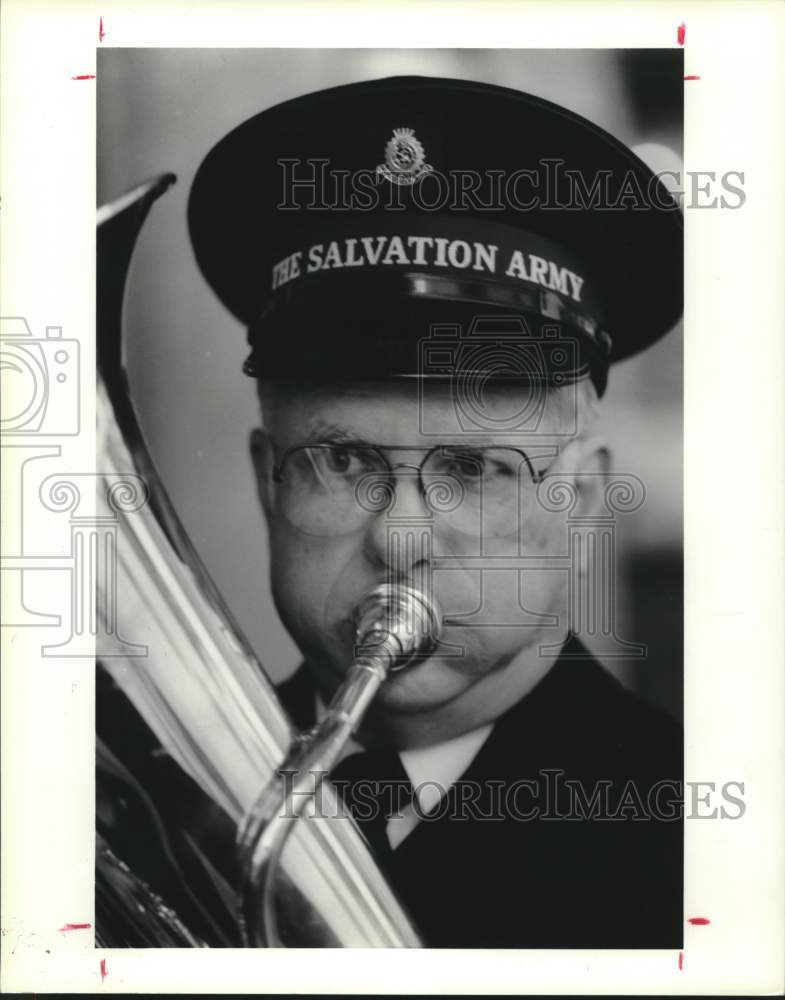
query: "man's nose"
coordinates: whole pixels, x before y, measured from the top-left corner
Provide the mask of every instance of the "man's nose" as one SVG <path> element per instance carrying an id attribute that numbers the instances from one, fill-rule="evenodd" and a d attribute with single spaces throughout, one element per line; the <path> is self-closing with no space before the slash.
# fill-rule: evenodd
<path id="1" fill-rule="evenodd" d="M 374 562 L 383 564 L 397 577 L 411 577 L 412 573 L 430 561 L 432 553 L 433 516 L 422 495 L 420 477 L 417 467 L 399 464 L 395 467 L 390 486 L 390 500 L 386 507 L 373 515 L 369 520 L 365 542 L 367 555 Z"/>

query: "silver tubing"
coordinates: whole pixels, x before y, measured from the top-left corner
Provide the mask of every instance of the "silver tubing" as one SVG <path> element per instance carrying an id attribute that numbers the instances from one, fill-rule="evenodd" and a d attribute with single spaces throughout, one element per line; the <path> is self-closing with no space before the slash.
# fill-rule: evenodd
<path id="1" fill-rule="evenodd" d="M 346 743 L 359 725 L 388 673 L 405 668 L 432 651 L 438 638 L 440 619 L 435 607 L 422 593 L 404 584 L 383 584 L 371 591 L 360 603 L 355 613 L 356 631 L 355 655 L 344 681 L 333 698 L 321 722 L 309 733 L 295 741 L 285 759 L 242 822 L 238 832 L 238 847 L 244 870 L 241 892 L 239 919 L 246 946 L 280 947 L 275 910 L 274 887 L 279 858 L 295 823 L 311 806 L 321 783 L 337 762 Z"/>

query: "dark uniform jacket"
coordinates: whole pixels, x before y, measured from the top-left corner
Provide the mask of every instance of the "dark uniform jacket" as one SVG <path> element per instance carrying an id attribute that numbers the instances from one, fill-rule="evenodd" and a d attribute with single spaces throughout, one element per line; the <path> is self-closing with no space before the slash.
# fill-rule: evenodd
<path id="1" fill-rule="evenodd" d="M 472 763 L 430 818 L 424 817 L 400 845 L 379 861 L 429 947 L 601 948 L 679 948 L 682 940 L 682 730 L 667 716 L 630 693 L 594 660 L 574 638 L 562 651 L 581 659 L 562 657 L 530 693 L 500 717 Z M 303 667 L 278 692 L 298 726 L 312 725 L 314 699 Z"/>
<path id="2" fill-rule="evenodd" d="M 472 763 L 431 816 L 424 817 L 400 845 L 378 860 L 428 947 L 601 948 L 680 948 L 682 940 L 682 824 L 681 820 L 682 732 L 671 719 L 627 691 L 571 638 L 563 651 L 582 659 L 560 658 L 534 690 L 500 717 Z M 98 727 L 114 750 L 108 761 L 99 757 L 98 818 L 100 831 L 207 942 L 215 946 L 239 944 L 230 901 L 220 885 L 235 883 L 234 826 L 157 746 L 154 738 L 105 675 L 99 675 Z M 306 728 L 314 723 L 314 696 L 303 667 L 278 690 L 297 727 Z M 165 829 L 172 850 L 160 851 L 156 825 Z M 143 802 L 135 787 L 151 797 L 158 816 L 150 822 L 150 800 Z M 212 860 L 219 878 L 204 874 L 204 855 Z M 167 862 L 172 856 L 179 858 L 179 871 Z"/>

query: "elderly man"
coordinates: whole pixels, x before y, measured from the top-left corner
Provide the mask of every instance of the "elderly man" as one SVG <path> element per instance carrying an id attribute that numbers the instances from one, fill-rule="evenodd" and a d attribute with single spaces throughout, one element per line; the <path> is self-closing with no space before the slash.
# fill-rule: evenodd
<path id="1" fill-rule="evenodd" d="M 610 363 L 645 347 L 671 327 L 681 312 L 681 226 L 675 205 L 646 167 L 613 138 L 575 115 L 528 95 L 462 81 L 402 77 L 315 93 L 270 109 L 238 127 L 209 153 L 194 181 L 188 215 L 197 261 L 217 294 L 250 331 L 246 373 L 258 378 L 263 427 L 252 435 L 251 450 L 269 533 L 273 593 L 280 616 L 305 657 L 303 667 L 279 691 L 298 725 L 313 726 L 353 658 L 353 612 L 364 595 L 383 581 L 411 583 L 433 598 L 442 616 L 443 632 L 434 654 L 387 678 L 356 736 L 357 746 L 332 775 L 428 946 L 674 947 L 681 943 L 681 828 L 676 800 L 681 776 L 681 736 L 676 724 L 620 687 L 570 632 L 568 590 L 581 582 L 581 567 L 553 561 L 566 550 L 565 506 L 548 502 L 547 483 L 572 491 L 571 514 L 599 515 L 609 470 L 608 450 L 593 430 Z"/>
<path id="2" fill-rule="evenodd" d="M 434 650 L 386 680 L 332 778 L 426 944 L 435 947 L 678 947 L 682 924 L 681 731 L 671 720 L 624 689 L 585 649 L 571 615 L 577 593 L 592 588 L 578 545 L 568 545 L 567 514 L 589 526 L 602 515 L 611 459 L 594 423 L 610 364 L 643 349 L 670 329 L 681 312 L 681 224 L 677 207 L 644 164 L 608 134 L 569 112 L 527 94 L 456 80 L 400 77 L 315 93 L 267 110 L 234 130 L 209 153 L 196 175 L 189 202 L 189 227 L 199 267 L 223 303 L 246 326 L 251 350 L 244 370 L 257 380 L 262 426 L 251 435 L 251 453 L 269 535 L 273 595 L 281 618 L 304 656 L 303 665 L 279 692 L 297 726 L 312 727 L 344 678 L 353 655 L 355 609 L 379 583 L 414 585 L 439 609 L 441 632 Z"/>

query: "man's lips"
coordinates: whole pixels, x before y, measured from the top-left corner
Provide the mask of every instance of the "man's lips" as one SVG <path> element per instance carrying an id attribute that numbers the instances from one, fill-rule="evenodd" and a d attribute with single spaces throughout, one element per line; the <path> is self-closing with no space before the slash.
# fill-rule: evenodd
<path id="1" fill-rule="evenodd" d="M 356 630 L 353 616 L 346 616 L 341 619 L 329 630 L 333 638 L 331 645 L 342 652 L 342 663 L 337 665 L 331 660 L 330 665 L 333 672 L 342 679 L 352 661 L 359 652 L 356 641 Z M 414 670 L 419 670 L 426 664 L 434 659 L 433 653 L 427 653 L 414 657 L 406 664 L 405 669 L 389 671 L 386 684 Z"/>

